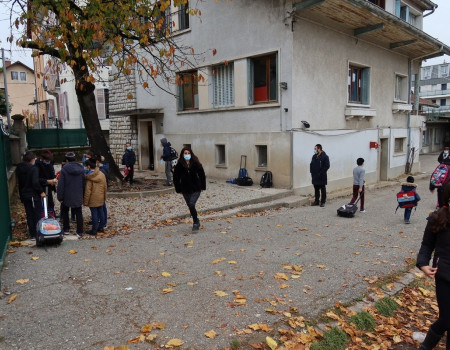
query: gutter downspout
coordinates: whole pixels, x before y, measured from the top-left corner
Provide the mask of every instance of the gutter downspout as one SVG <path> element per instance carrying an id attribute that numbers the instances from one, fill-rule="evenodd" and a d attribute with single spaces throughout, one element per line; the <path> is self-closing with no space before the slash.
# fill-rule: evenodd
<path id="1" fill-rule="evenodd" d="M 434 13 L 435 11 L 438 6 L 437 4 L 434 4 L 432 8 L 431 7 L 431 12 L 427 13 L 428 14 L 421 16 L 424 18 Z"/>
<path id="2" fill-rule="evenodd" d="M 409 111 L 407 115 L 407 156 L 405 169 L 405 173 L 408 174 L 410 173 L 412 167 L 410 163 L 409 162 L 411 151 L 411 112 Z M 411 103 L 411 99 L 412 77 L 412 59 L 408 59 L 408 91 L 407 102 L 409 106 Z"/>

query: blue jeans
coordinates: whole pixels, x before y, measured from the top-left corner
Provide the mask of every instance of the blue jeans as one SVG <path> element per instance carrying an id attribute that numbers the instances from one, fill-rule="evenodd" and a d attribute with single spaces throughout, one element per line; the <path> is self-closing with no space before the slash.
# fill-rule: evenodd
<path id="1" fill-rule="evenodd" d="M 103 231 L 105 224 L 105 219 L 104 210 L 103 206 L 99 207 L 90 207 L 90 209 L 92 217 L 92 232 L 95 233 L 99 230 Z"/>
<path id="2" fill-rule="evenodd" d="M 405 208 L 404 216 L 404 220 L 407 221 L 411 220 L 410 219 L 410 217 L 413 209 L 412 207 L 410 208 Z"/>
<path id="3" fill-rule="evenodd" d="M 103 208 L 104 216 L 104 226 L 107 226 L 107 211 L 106 202 L 105 202 L 102 208 Z"/>

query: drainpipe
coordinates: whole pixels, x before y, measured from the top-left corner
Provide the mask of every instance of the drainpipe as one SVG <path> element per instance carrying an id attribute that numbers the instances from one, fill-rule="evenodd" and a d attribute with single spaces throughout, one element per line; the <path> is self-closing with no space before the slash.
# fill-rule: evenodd
<path id="1" fill-rule="evenodd" d="M 294 153 L 293 148 L 294 150 L 293 143 L 293 137 L 294 131 L 292 130 L 290 130 L 290 164 L 291 162 L 290 171 L 290 187 L 291 191 L 293 189 L 293 185 L 294 165 Z"/>
<path id="2" fill-rule="evenodd" d="M 424 18 L 434 13 L 436 8 L 439 6 L 437 4 L 433 4 L 433 7 L 430 9 L 428 9 L 432 11 L 430 12 L 425 15 L 423 15 L 423 19 Z"/>
<path id="3" fill-rule="evenodd" d="M 411 112 L 409 111 L 407 115 L 407 155 L 405 171 L 406 174 L 409 174 L 411 170 L 412 166 L 409 162 L 410 158 L 411 148 Z M 412 77 L 412 59 L 408 59 L 408 89 L 407 102 L 409 106 L 411 103 L 411 99 Z"/>

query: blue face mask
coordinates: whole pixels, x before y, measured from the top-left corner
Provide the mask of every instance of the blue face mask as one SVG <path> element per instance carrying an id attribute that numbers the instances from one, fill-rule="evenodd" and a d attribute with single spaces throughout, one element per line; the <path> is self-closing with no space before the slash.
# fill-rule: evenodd
<path id="1" fill-rule="evenodd" d="M 314 155 L 317 155 L 318 151 L 315 149 L 314 151 Z"/>
<path id="2" fill-rule="evenodd" d="M 185 160 L 188 161 L 191 159 L 191 155 L 189 154 L 185 154 L 184 157 Z"/>
<path id="3" fill-rule="evenodd" d="M 52 162 L 49 161 L 43 161 L 43 164 L 48 165 Z"/>
<path id="4" fill-rule="evenodd" d="M 84 171 L 86 175 L 87 174 L 89 173 L 89 169 L 86 167 L 84 167 Z"/>
<path id="5" fill-rule="evenodd" d="M 125 148 L 128 150 L 132 150 L 132 149 L 131 145 L 130 147 Z"/>

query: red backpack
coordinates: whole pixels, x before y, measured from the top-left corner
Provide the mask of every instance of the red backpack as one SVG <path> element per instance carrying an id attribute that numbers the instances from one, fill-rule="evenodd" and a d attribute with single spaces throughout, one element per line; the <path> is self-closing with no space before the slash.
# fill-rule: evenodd
<path id="1" fill-rule="evenodd" d="M 435 187 L 441 187 L 445 185 L 448 181 L 450 177 L 450 166 L 443 164 L 439 164 L 433 172 L 430 178 L 430 184 Z"/>

